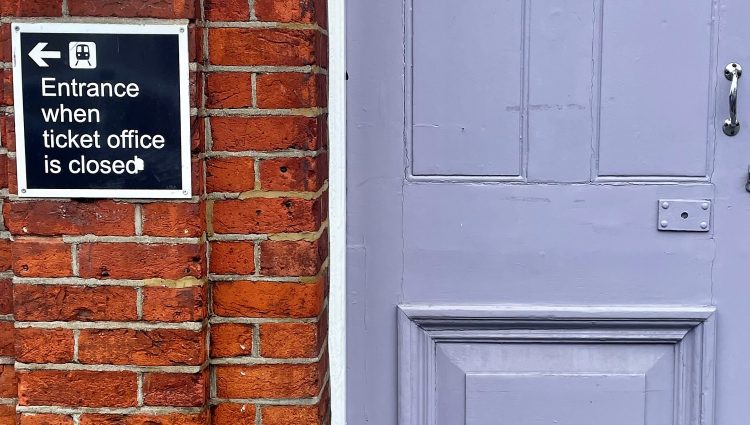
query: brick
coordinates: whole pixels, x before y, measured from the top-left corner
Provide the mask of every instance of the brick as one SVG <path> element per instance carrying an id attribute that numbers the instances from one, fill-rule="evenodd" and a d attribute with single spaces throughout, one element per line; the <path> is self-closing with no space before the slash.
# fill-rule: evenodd
<path id="1" fill-rule="evenodd" d="M 255 186 L 254 165 L 254 159 L 249 157 L 228 157 L 226 158 L 211 158 L 206 161 L 206 184 L 208 192 L 243 192 L 253 190 Z"/>
<path id="2" fill-rule="evenodd" d="M 313 23 L 316 12 L 316 3 L 312 0 L 255 0 L 255 13 L 258 20 L 263 21 L 286 22 Z"/>
<path id="3" fill-rule="evenodd" d="M 147 287 L 143 288 L 143 302 L 142 311 L 144 320 L 156 322 L 186 322 L 203 320 L 207 316 L 206 286 L 194 286 L 183 288 L 153 287 Z"/>
<path id="4" fill-rule="evenodd" d="M 276 399 L 313 397 L 318 393 L 319 387 L 318 367 L 314 364 L 274 364 L 272 365 L 223 365 L 215 367 L 217 393 L 218 397 L 233 398 L 267 398 Z"/>
<path id="5" fill-rule="evenodd" d="M 0 425 L 17 425 L 16 418 L 15 405 L 0 405 Z M 20 425 L 26 425 L 21 423 Z"/>
<path id="6" fill-rule="evenodd" d="M 252 89 L 251 74 L 243 72 L 218 72 L 207 74 L 207 108 L 243 108 L 252 107 Z M 246 6 L 248 1 L 242 0 Z"/>
<path id="7" fill-rule="evenodd" d="M 196 154 L 194 154 L 191 159 L 191 187 L 193 196 L 202 196 L 204 191 L 205 181 L 204 177 L 205 171 L 204 160 Z"/>
<path id="8" fill-rule="evenodd" d="M 222 234 L 257 234 L 291 232 L 309 232 L 316 231 L 320 226 L 320 203 L 315 200 L 285 198 L 253 198 L 242 200 L 216 200 L 213 207 L 213 231 Z"/>
<path id="9" fill-rule="evenodd" d="M 135 205 L 108 201 L 99 201 L 90 203 L 53 201 L 6 202 L 3 208 L 6 226 L 14 234 L 54 236 L 61 235 L 83 235 L 87 234 L 121 236 L 133 235 L 135 228 L 134 220 L 135 214 Z"/>
<path id="10" fill-rule="evenodd" d="M 2 154 L 0 157 L 0 188 L 7 188 L 9 184 L 8 168 L 8 164 L 9 160 L 7 154 Z"/>
<path id="11" fill-rule="evenodd" d="M 0 398 L 15 398 L 17 394 L 17 386 L 15 370 L 12 365 L 0 365 Z"/>
<path id="12" fill-rule="evenodd" d="M 90 407 L 133 407 L 137 405 L 137 375 L 132 372 L 66 371 L 40 370 L 19 372 L 19 405 Z"/>
<path id="13" fill-rule="evenodd" d="M 256 409 L 254 405 L 248 404 L 224 403 L 212 406 L 212 425 L 234 425 L 255 424 Z"/>
<path id="14" fill-rule="evenodd" d="M 259 74 L 256 81 L 257 107 L 262 108 L 275 109 L 321 107 L 325 106 L 325 92 L 319 91 L 325 89 L 323 82 L 325 78 L 316 74 L 292 73 Z"/>
<path id="15" fill-rule="evenodd" d="M 0 315 L 12 314 L 13 310 L 13 286 L 12 281 L 8 279 L 3 279 L 5 280 L 0 280 Z"/>
<path id="16" fill-rule="evenodd" d="M 0 105 L 6 105 L 8 106 L 13 105 L 13 92 L 12 71 L 13 70 L 9 69 L 4 70 L 0 69 L 0 78 L 2 85 L 0 88 Z"/>
<path id="17" fill-rule="evenodd" d="M 148 331 L 127 329 L 117 329 L 113 330 L 82 330 L 79 337 L 79 362 L 85 364 L 141 365 L 148 366 L 201 365 L 205 359 L 205 339 L 203 333 L 189 330 L 177 329 L 157 329 Z"/>
<path id="18" fill-rule="evenodd" d="M 313 118 L 293 116 L 295 117 L 211 117 L 211 131 L 214 151 L 228 151 L 235 152 L 252 150 L 259 151 L 273 151 L 289 149 L 314 150 L 318 147 L 318 136 L 319 132 L 317 119 Z"/>
<path id="19" fill-rule="evenodd" d="M 93 278 L 98 277 L 122 279 L 141 279 L 152 278 L 179 279 L 186 276 L 201 277 L 204 269 L 204 245 L 190 244 L 178 244 L 174 245 L 164 244 L 108 243 L 89 243 L 79 245 L 78 252 L 80 273 L 81 277 Z"/>
<path id="20" fill-rule="evenodd" d="M 207 420 L 204 414 L 182 414 L 175 413 L 156 416 L 157 415 L 134 415 L 130 416 L 118 415 L 85 414 L 81 416 L 80 425 L 205 425 Z"/>
<path id="21" fill-rule="evenodd" d="M 11 31 L 10 24 L 6 23 L 7 24 L 0 24 L 0 62 L 12 62 L 12 54 Z"/>
<path id="22" fill-rule="evenodd" d="M 203 234 L 205 221 L 205 217 L 204 213 L 205 209 L 204 204 L 200 203 L 161 203 L 157 202 L 144 204 L 142 208 L 143 228 L 143 234 L 150 236 L 175 237 L 199 237 Z"/>
<path id="23" fill-rule="evenodd" d="M 15 330 L 15 350 L 16 360 L 23 363 L 67 363 L 73 361 L 74 349 L 74 342 L 73 331 L 68 329 L 47 329 L 21 328 Z"/>
<path id="24" fill-rule="evenodd" d="M 50 414 L 20 414 L 20 420 L 19 425 L 73 425 L 74 423 L 72 417 L 64 415 Z"/>
<path id="25" fill-rule="evenodd" d="M 324 238 L 314 242 L 308 241 L 262 241 L 260 244 L 261 258 L 260 262 L 261 274 L 267 276 L 312 276 L 318 273 L 326 256 L 326 251 L 327 243 Z"/>
<path id="26" fill-rule="evenodd" d="M 9 271 L 12 267 L 12 242 L 8 239 L 0 239 L 0 271 Z"/>
<path id="27" fill-rule="evenodd" d="M 124 321 L 137 320 L 137 313 L 136 306 L 137 294 L 135 288 L 110 286 L 91 287 L 62 285 L 51 286 L 39 285 L 25 285 L 15 284 L 14 289 L 14 312 L 16 320 L 27 321 Z"/>
<path id="28" fill-rule="evenodd" d="M 216 65 L 262 65 L 285 66 L 301 66 L 318 64 L 316 46 L 319 41 L 316 30 L 281 29 L 227 28 L 211 28 L 209 32 L 209 55 L 210 63 Z"/>
<path id="29" fill-rule="evenodd" d="M 211 337 L 210 354 L 211 358 L 246 356 L 252 355 L 253 341 L 253 325 L 245 324 L 223 323 L 225 324 L 213 324 L 211 327 Z"/>
<path id="30" fill-rule="evenodd" d="M 205 124 L 206 118 L 202 116 L 196 116 L 191 119 L 190 129 L 191 127 L 191 152 L 194 154 L 199 154 L 205 151 L 206 131 Z"/>
<path id="31" fill-rule="evenodd" d="M 205 0 L 205 15 L 207 20 L 214 21 L 248 21 L 250 18 L 250 11 L 249 2 L 246 0 Z"/>
<path id="32" fill-rule="evenodd" d="M 269 323 L 260 325 L 260 349 L 262 357 L 279 358 L 313 358 L 317 356 L 320 346 L 319 337 L 317 331 L 317 324 L 303 323 Z"/>
<path id="33" fill-rule="evenodd" d="M 261 189 L 269 191 L 288 191 L 315 192 L 319 190 L 327 177 L 326 169 L 327 163 L 327 159 L 324 155 L 322 158 L 305 157 L 299 158 L 280 158 L 264 160 L 260 162 L 260 173 Z"/>
<path id="34" fill-rule="evenodd" d="M 203 406 L 207 400 L 207 373 L 189 374 L 148 373 L 144 375 L 143 390 L 145 405 L 152 406 L 195 407 Z"/>
<path id="35" fill-rule="evenodd" d="M 323 424 L 319 415 L 317 406 L 264 406 L 261 411 L 262 421 L 263 425 L 318 425 Z"/>
<path id="36" fill-rule="evenodd" d="M 17 239 L 12 245 L 12 267 L 15 274 L 20 277 L 63 277 L 72 276 L 72 257 L 71 246 L 63 242 L 62 239 Z"/>
<path id="37" fill-rule="evenodd" d="M 317 317 L 321 311 L 323 299 L 323 289 L 321 283 L 309 284 L 274 282 L 261 282 L 238 281 L 234 282 L 216 282 L 213 286 L 213 310 L 216 315 L 228 317 L 275 317 L 306 318 Z"/>
<path id="38" fill-rule="evenodd" d="M 72 16 L 125 17 L 145 17 L 175 19 L 191 19 L 195 18 L 196 7 L 195 0 L 82 0 L 68 0 L 68 5 L 69 11 Z"/>
<path id="39" fill-rule="evenodd" d="M 255 270 L 254 261 L 254 243 L 251 241 L 226 242 L 221 241 L 211 243 L 211 256 L 210 267 L 211 273 L 218 274 L 231 274 L 248 275 L 253 274 Z"/>
<path id="40" fill-rule="evenodd" d="M 2 142 L 2 146 L 7 148 L 10 151 L 15 151 L 15 122 L 13 116 L 0 116 L 0 142 Z"/>
<path id="41" fill-rule="evenodd" d="M 0 357 L 14 357 L 14 327 L 13 322 L 7 321 L 0 321 Z"/>
<path id="42" fill-rule="evenodd" d="M 25 17 L 44 17 L 42 16 L 57 17 L 62 16 L 62 0 L 0 0 L 0 16 Z"/>

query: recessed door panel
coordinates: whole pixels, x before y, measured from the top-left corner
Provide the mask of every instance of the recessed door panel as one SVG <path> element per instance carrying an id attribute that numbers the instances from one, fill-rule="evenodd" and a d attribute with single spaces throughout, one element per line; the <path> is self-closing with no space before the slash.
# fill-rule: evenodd
<path id="1" fill-rule="evenodd" d="M 603 1 L 601 52 L 601 110 L 598 161 L 598 176 L 650 176 L 707 177 L 707 154 L 714 136 L 712 83 L 714 75 L 712 24 L 714 3 L 709 0 L 686 1 L 678 0 L 631 0 L 627 1 Z"/>
<path id="2" fill-rule="evenodd" d="M 412 88 L 407 107 L 412 119 L 413 171 L 415 175 L 471 176 L 521 176 L 521 120 L 524 16 L 524 0 L 472 0 L 460 4 L 447 0 L 413 0 L 413 12 L 406 17 L 411 20 L 411 32 L 407 34 Z"/>

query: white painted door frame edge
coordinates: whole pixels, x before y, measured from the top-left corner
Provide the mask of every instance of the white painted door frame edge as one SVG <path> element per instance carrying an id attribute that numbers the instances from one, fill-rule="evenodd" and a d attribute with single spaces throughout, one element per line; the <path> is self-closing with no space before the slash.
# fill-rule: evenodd
<path id="1" fill-rule="evenodd" d="M 346 304 L 347 300 L 346 281 L 346 148 L 346 39 L 345 0 L 328 0 L 328 25 L 329 47 L 328 92 L 329 158 L 329 228 L 330 288 L 328 303 L 329 324 L 328 337 L 330 388 L 331 392 L 331 425 L 346 425 L 346 419 Z"/>

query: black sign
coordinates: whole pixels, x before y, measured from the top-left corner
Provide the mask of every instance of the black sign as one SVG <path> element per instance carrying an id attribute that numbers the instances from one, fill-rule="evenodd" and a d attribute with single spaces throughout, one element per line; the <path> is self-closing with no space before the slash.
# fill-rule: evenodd
<path id="1" fill-rule="evenodd" d="M 189 112 L 186 27 L 173 25 L 43 24 L 13 24 L 14 77 L 19 188 L 19 196 L 44 197 L 184 198 L 190 196 Z"/>

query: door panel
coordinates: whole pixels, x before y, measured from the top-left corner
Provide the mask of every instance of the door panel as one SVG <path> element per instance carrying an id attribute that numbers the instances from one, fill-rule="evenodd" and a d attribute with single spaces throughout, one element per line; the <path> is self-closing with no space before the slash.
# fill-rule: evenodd
<path id="1" fill-rule="evenodd" d="M 750 4 L 741 0 L 475 0 L 459 3 L 440 0 L 348 1 L 348 170 L 349 424 L 452 425 L 490 423 L 526 424 L 539 422 L 648 424 L 713 424 L 715 391 L 718 424 L 730 425 L 750 414 L 745 398 L 750 366 L 741 361 L 750 347 L 744 332 L 750 325 L 746 279 L 750 249 L 750 193 L 745 191 L 750 161 L 750 128 L 729 139 L 720 130 L 726 116 L 729 85 L 721 73 L 729 61 L 750 65 Z M 710 201 L 710 216 L 705 231 L 671 231 L 659 224 L 660 200 Z M 740 80 L 740 120 L 750 116 L 745 80 Z M 714 340 L 714 307 L 721 320 Z"/>
<path id="2" fill-rule="evenodd" d="M 601 83 L 601 122 L 598 176 L 706 176 L 708 127 L 713 125 L 712 113 L 714 109 L 712 91 L 715 66 L 713 52 L 712 25 L 713 5 L 710 0 L 684 2 L 680 0 L 636 0 L 632 1 L 605 1 L 603 5 Z"/>
<path id="3" fill-rule="evenodd" d="M 414 175 L 458 175 L 517 176 L 521 175 L 520 114 L 523 53 L 521 48 L 524 23 L 523 2 L 518 0 L 473 0 L 457 8 L 452 0 L 414 0 L 413 36 L 406 38 L 413 46 L 413 123 Z"/>

